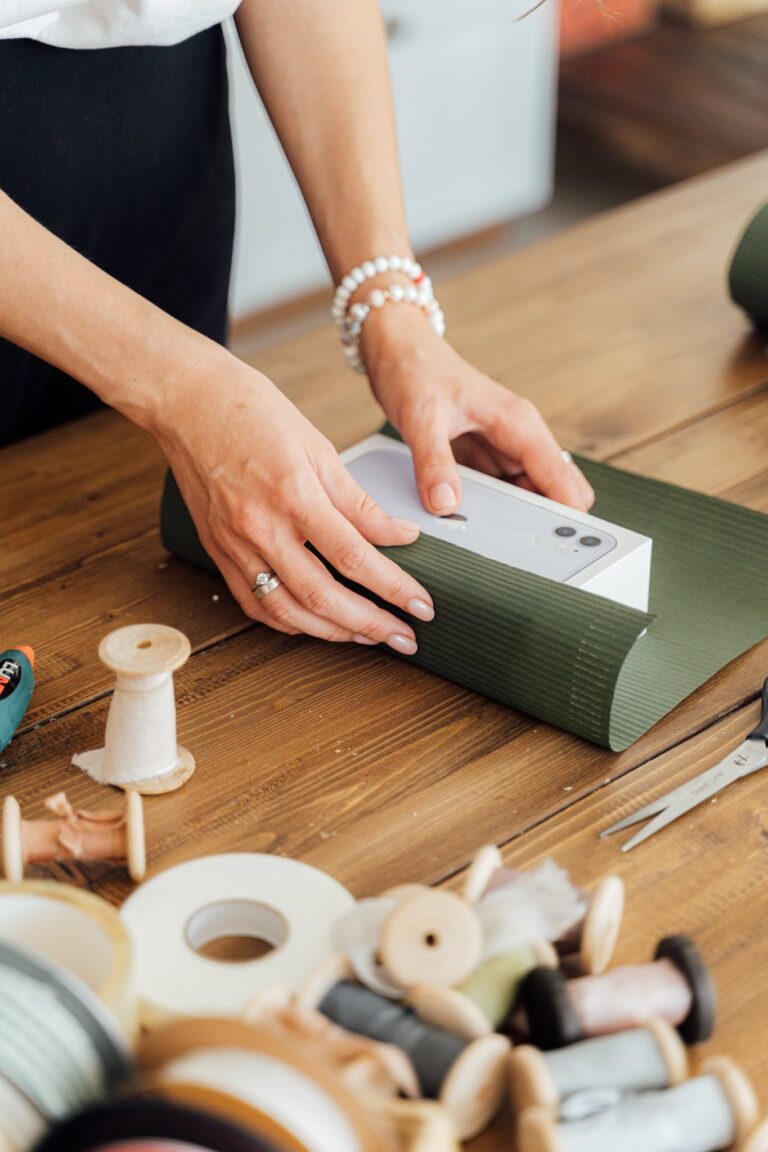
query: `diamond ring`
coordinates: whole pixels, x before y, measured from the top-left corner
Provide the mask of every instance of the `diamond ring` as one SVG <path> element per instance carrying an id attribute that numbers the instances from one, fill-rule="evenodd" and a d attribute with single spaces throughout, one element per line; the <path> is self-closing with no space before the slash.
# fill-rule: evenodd
<path id="1" fill-rule="evenodd" d="M 573 458 L 571 454 L 568 450 L 562 450 L 560 454 L 562 459 L 569 464 L 573 462 Z"/>
<path id="2" fill-rule="evenodd" d="M 281 581 L 273 570 L 258 572 L 255 584 L 252 589 L 254 595 L 258 598 L 263 598 L 280 585 Z"/>

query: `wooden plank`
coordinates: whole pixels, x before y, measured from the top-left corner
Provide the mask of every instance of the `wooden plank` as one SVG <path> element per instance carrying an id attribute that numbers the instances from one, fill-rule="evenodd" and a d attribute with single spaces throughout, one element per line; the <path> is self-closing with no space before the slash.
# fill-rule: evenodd
<path id="1" fill-rule="evenodd" d="M 609 785 L 508 845 L 503 852 L 506 865 L 525 869 L 550 856 L 566 867 L 577 882 L 589 887 L 611 872 L 623 877 L 627 890 L 627 913 L 616 955 L 616 963 L 638 963 L 651 958 L 658 939 L 679 931 L 693 936 L 712 971 L 719 995 L 717 1027 L 712 1040 L 695 1051 L 696 1061 L 715 1051 L 735 1058 L 752 1077 L 764 1110 L 768 1108 L 768 1059 L 764 1042 L 768 983 L 768 937 L 764 928 L 768 911 L 768 809 L 765 802 L 765 777 L 760 773 L 744 779 L 625 856 L 620 851 L 621 837 L 599 840 L 597 831 L 714 764 L 739 743 L 756 724 L 760 708 L 753 704 L 662 756 L 642 771 Z M 499 1128 L 477 1147 L 502 1147 Z"/>
<path id="2" fill-rule="evenodd" d="M 197 655 L 177 676 L 179 740 L 193 751 L 199 765 L 194 777 L 177 793 L 147 801 L 151 868 L 156 870 L 204 851 L 267 850 L 298 857 L 330 870 L 360 896 L 408 878 L 436 882 L 464 864 L 480 840 L 506 841 L 692 733 L 733 706 L 734 684 L 754 696 L 768 653 L 767 643 L 719 674 L 654 730 L 621 755 L 611 754 L 375 651 L 335 647 L 258 628 Z M 18 736 L 3 755 L 4 781 L 34 817 L 44 797 L 63 787 L 83 806 L 109 807 L 115 798 L 69 765 L 71 755 L 102 744 L 109 701 L 102 699 Z M 127 894 L 125 879 L 118 872 L 98 886 L 115 899 Z"/>

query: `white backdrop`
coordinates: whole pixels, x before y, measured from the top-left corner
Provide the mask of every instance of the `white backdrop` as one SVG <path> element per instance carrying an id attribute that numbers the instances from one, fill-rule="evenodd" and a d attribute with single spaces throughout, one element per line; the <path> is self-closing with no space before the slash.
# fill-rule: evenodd
<path id="1" fill-rule="evenodd" d="M 443 242 L 499 221 L 511 219 L 542 207 L 552 192 L 557 54 L 557 2 L 549 0 L 524 20 L 514 21 L 524 6 L 519 0 L 381 0 L 389 32 L 390 61 L 409 224 L 417 250 Z M 327 271 L 299 193 L 248 74 L 234 35 L 229 35 L 230 67 L 238 176 L 238 222 L 232 302 L 233 316 L 238 317 L 327 283 Z"/>

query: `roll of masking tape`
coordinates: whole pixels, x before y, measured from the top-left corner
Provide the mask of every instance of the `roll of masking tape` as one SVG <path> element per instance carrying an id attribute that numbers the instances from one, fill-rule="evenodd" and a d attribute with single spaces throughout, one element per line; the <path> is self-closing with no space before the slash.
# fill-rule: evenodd
<path id="1" fill-rule="evenodd" d="M 52 881 L 0 882 L 0 940 L 32 953 L 41 954 L 79 979 L 107 1005 L 129 1039 L 136 1034 L 136 1003 L 133 982 L 133 956 L 129 935 L 117 911 L 101 897 Z"/>
<path id="2" fill-rule="evenodd" d="M 140 1022 L 151 1028 L 174 1019 L 197 1015 L 238 1016 L 258 989 L 277 983 L 297 990 L 315 968 L 332 953 L 331 926 L 355 904 L 352 895 L 330 876 L 308 865 L 284 857 L 247 853 L 202 857 L 171 868 L 148 881 L 127 899 L 120 912 L 134 942 Z M 198 951 L 217 939 L 234 936 L 249 936 L 272 944 L 272 951 L 255 959 L 235 964 L 224 964 Z"/>

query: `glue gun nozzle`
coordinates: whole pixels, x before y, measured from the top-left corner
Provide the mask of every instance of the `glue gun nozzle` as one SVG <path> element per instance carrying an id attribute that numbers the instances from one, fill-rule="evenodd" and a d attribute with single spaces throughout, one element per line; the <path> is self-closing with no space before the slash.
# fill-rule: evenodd
<path id="1" fill-rule="evenodd" d="M 23 653 L 27 658 L 34 669 L 35 657 L 34 649 L 30 646 L 25 646 L 21 645 L 15 647 L 15 650 Z"/>

